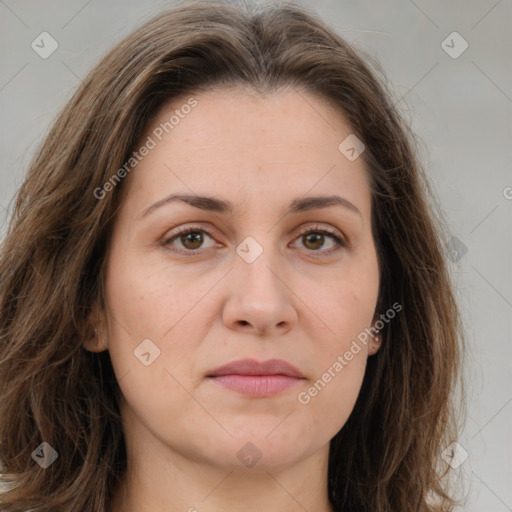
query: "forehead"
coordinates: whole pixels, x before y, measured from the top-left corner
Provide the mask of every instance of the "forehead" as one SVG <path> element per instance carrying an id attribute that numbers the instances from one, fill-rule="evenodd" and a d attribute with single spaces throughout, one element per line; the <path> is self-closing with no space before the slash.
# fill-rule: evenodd
<path id="1" fill-rule="evenodd" d="M 174 98 L 163 105 L 147 125 L 137 147 L 147 144 L 152 147 L 130 175 L 130 191 L 127 198 L 137 202 L 140 207 L 173 192 L 187 192 L 222 197 L 231 196 L 231 201 L 249 202 L 259 198 L 269 204 L 273 201 L 288 201 L 288 197 L 337 191 L 351 197 L 351 201 L 358 202 L 362 209 L 369 204 L 368 174 L 362 157 L 351 161 L 340 150 L 340 143 L 353 135 L 351 128 L 341 114 L 322 98 L 303 91 L 286 89 L 264 96 L 242 88 L 225 88 Z"/>

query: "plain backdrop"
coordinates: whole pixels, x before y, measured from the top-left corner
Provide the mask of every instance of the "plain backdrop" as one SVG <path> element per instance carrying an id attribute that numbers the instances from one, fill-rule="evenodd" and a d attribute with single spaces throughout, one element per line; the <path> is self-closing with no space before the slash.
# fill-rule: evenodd
<path id="1" fill-rule="evenodd" d="M 341 35 L 379 60 L 399 99 L 400 106 L 424 146 L 424 161 L 453 236 L 447 249 L 465 323 L 470 352 L 467 369 L 469 410 L 465 430 L 457 441 L 469 456 L 453 473 L 468 501 L 463 509 L 469 512 L 512 512 L 512 322 L 512 4 L 510 0 L 455 1 L 395 0 L 374 1 L 332 0 L 305 0 L 301 3 L 313 8 Z M 13 198 L 37 146 L 48 129 L 58 109 L 62 107 L 88 71 L 112 45 L 171 2 L 152 0 L 0 0 L 0 147 L 2 156 L 0 170 L 0 237 L 4 231 Z M 30 45 L 43 32 L 48 32 L 59 47 L 45 60 Z"/>

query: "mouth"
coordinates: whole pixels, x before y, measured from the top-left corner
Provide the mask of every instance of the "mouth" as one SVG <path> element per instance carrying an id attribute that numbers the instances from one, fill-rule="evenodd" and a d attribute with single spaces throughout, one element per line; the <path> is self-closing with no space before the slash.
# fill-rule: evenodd
<path id="1" fill-rule="evenodd" d="M 295 367 L 283 360 L 274 359 L 262 362 L 259 362 L 253 359 L 245 359 L 232 362 L 218 368 L 207 375 L 206 377 L 225 388 L 252 397 L 269 397 L 280 393 L 296 385 L 305 379 L 301 372 Z"/>

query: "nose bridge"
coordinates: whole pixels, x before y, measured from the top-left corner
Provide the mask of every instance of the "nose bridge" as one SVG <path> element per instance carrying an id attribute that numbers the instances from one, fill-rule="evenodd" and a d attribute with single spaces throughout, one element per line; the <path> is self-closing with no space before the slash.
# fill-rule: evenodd
<path id="1" fill-rule="evenodd" d="M 226 324 L 235 329 L 243 328 L 247 330 L 252 329 L 260 333 L 267 332 L 277 329 L 281 332 L 289 330 L 296 320 L 296 314 L 291 298 L 291 293 L 284 283 L 283 272 L 276 246 L 272 241 L 272 235 L 257 235 L 261 242 L 254 237 L 248 236 L 237 246 L 233 272 L 231 274 L 235 282 L 225 308 L 224 317 Z"/>
<path id="2" fill-rule="evenodd" d="M 278 270 L 281 266 L 278 262 L 275 245 L 273 244 L 271 235 L 266 232 L 265 236 L 259 235 L 259 242 L 254 236 L 248 236 L 237 246 L 236 250 L 238 257 L 236 263 L 237 270 L 241 273 L 241 288 L 250 291 L 252 295 L 263 293 L 269 300 L 271 295 L 275 297 L 283 293 L 283 285 L 277 277 Z"/>

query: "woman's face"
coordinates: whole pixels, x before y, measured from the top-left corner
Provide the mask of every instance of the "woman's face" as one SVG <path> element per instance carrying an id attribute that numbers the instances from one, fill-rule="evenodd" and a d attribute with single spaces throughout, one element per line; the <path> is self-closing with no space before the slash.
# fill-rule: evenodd
<path id="1" fill-rule="evenodd" d="M 229 468 L 282 468 L 328 449 L 329 440 L 343 427 L 353 408 L 361 386 L 368 356 L 378 349 L 378 340 L 357 341 L 357 337 L 373 324 L 379 285 L 378 261 L 371 231 L 371 198 L 367 172 L 355 146 L 350 127 L 322 100 L 305 92 L 285 90 L 265 98 L 232 88 L 176 99 L 163 107 L 148 127 L 137 148 L 139 161 L 128 177 L 110 245 L 106 283 L 108 313 L 102 326 L 102 343 L 107 345 L 123 396 L 121 407 L 128 434 L 149 457 L 166 453 Z M 297 369 L 298 375 L 277 376 L 286 370 L 282 364 L 260 368 L 236 364 L 222 376 L 215 369 L 244 358 L 256 361 L 283 360 Z"/>

